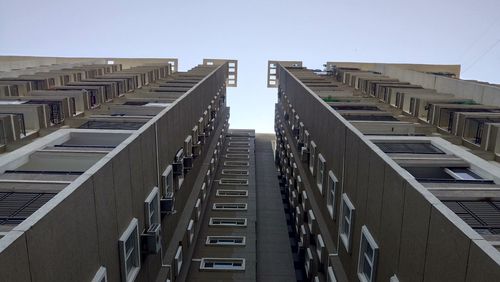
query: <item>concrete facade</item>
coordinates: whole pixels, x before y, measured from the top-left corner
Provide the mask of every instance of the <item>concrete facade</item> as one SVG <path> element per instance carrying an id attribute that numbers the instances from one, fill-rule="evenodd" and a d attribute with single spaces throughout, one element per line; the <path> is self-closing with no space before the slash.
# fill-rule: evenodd
<path id="1" fill-rule="evenodd" d="M 385 281 L 492 281 L 500 272 L 500 255 L 497 249 L 498 235 L 485 235 L 479 226 L 466 224 L 459 214 L 455 214 L 447 205 L 451 205 L 449 201 L 479 201 L 478 196 L 495 201 L 497 195 L 499 169 L 481 158 L 492 159 L 479 152 L 475 155 L 446 141 L 461 144 L 445 133 L 440 139 L 434 129 L 429 131 L 428 137 L 416 137 L 402 133 L 382 134 L 386 122 L 373 118 L 378 112 L 383 111 L 399 120 L 407 120 L 420 126 L 421 122 L 404 117 L 400 111 L 387 108 L 380 100 L 371 98 L 378 93 L 369 93 L 373 83 L 401 77 L 388 72 L 381 81 L 380 74 L 370 73 L 371 65 L 379 69 L 403 68 L 403 72 L 456 72 L 458 68 L 451 66 L 395 66 L 378 64 L 347 64 L 327 63 L 336 67 L 321 73 L 303 68 L 300 64 L 292 65 L 271 61 L 277 68 L 278 101 L 276 108 L 277 157 L 285 187 L 295 208 L 296 226 L 305 230 L 305 235 L 297 231 L 296 237 L 303 251 L 303 259 L 308 281 L 330 279 L 329 266 L 338 280 Z M 458 180 L 445 182 L 421 178 L 406 167 L 430 166 L 429 171 L 448 166 L 465 167 L 481 175 L 476 183 Z M 390 154 L 380 150 L 379 142 L 427 142 L 440 149 L 444 155 Z M 339 101 L 364 110 L 372 128 L 359 128 L 338 106 Z M 360 265 L 364 262 L 360 250 L 366 240 L 371 241 L 375 254 L 370 278 Z M 359 72 L 365 77 L 368 87 L 363 91 L 346 84 L 345 74 Z M 320 234 L 331 259 L 326 262 L 321 257 L 324 248 L 312 239 Z M 335 176 L 336 183 L 333 197 L 328 194 L 332 185 L 327 183 L 329 173 Z M 483 265 L 484 272 L 480 273 L 470 269 L 470 265 Z M 322 186 L 317 186 L 321 161 L 323 168 Z M 496 219 L 500 218 L 499 209 L 487 215 Z M 474 256 L 478 251 L 482 254 L 481 264 Z M 307 214 L 313 213 L 315 220 L 312 224 Z M 476 242 L 481 242 L 482 250 L 478 250 Z M 342 207 L 352 206 L 351 213 Z M 350 226 L 347 237 L 344 228 Z M 350 224 L 343 219 L 350 216 Z M 437 80 L 442 78 L 438 75 L 432 74 Z M 369 109 L 366 103 L 375 107 Z M 307 255 L 311 249 L 313 256 Z"/>

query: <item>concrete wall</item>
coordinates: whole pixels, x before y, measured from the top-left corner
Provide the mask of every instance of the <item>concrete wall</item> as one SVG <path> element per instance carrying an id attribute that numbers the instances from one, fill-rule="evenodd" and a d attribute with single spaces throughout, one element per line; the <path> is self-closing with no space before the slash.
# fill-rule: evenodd
<path id="1" fill-rule="evenodd" d="M 218 91 L 225 84 L 226 68 L 219 67 L 193 90 L 188 92 L 171 106 L 134 133 L 53 198 L 49 203 L 15 228 L 12 234 L 21 234 L 11 243 L 6 238 L 2 238 L 0 258 L 1 266 L 0 281 L 22 281 L 23 275 L 26 280 L 37 281 L 90 281 L 101 265 L 106 267 L 109 281 L 118 281 L 120 277 L 118 239 L 135 216 L 139 222 L 139 233 L 145 228 L 144 211 L 144 201 L 154 186 L 158 186 L 159 176 L 172 161 L 177 150 L 183 145 L 183 141 Z M 136 281 L 155 281 L 162 265 L 161 254 L 142 256 L 141 269 Z M 164 217 L 162 221 L 163 250 L 167 250 L 170 244 L 177 245 L 177 238 L 171 240 L 176 229 L 184 229 L 184 226 L 178 224 L 181 212 L 176 215 Z M 182 189 L 177 192 L 176 206 L 181 210 L 191 192 L 192 184 L 199 170 L 199 165 L 187 175 Z M 11 266 L 12 271 L 4 271 L 3 266 Z M 218 119 L 225 118 L 224 109 Z"/>
<path id="2" fill-rule="evenodd" d="M 331 220 L 326 207 L 326 198 L 319 193 L 314 180 L 307 169 L 300 169 L 307 179 L 304 183 L 323 237 L 331 237 L 325 241 L 329 252 L 334 252 L 338 249 L 340 259 L 349 280 L 356 281 L 361 231 L 361 226 L 366 225 L 379 247 L 379 256 L 376 275 L 377 281 L 387 281 L 395 273 L 401 281 L 474 281 L 488 281 L 500 270 L 498 266 L 499 258 L 498 252 L 421 185 L 414 178 L 398 165 L 299 81 L 286 69 L 280 68 L 280 88 L 294 108 L 317 146 L 317 152 L 322 154 L 326 160 L 326 171 L 332 170 L 339 180 L 336 197 L 337 219 Z M 356 209 L 352 236 L 351 253 L 347 252 L 342 243 L 338 244 L 339 209 L 342 192 L 346 193 Z M 292 136 L 288 134 L 288 140 L 293 140 Z M 320 226 L 323 221 L 327 226 Z M 301 162 L 302 168 L 307 165 Z M 283 96 L 278 103 L 284 101 Z"/>

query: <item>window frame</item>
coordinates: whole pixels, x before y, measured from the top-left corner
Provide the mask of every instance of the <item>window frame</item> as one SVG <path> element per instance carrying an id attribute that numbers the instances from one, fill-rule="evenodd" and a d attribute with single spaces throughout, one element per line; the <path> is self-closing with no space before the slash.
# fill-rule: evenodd
<path id="1" fill-rule="evenodd" d="M 214 227 L 247 227 L 247 218 L 241 218 L 221 217 L 210 217 L 209 222 L 209 226 Z M 215 223 L 218 221 L 226 221 L 226 223 Z M 241 221 L 241 224 L 237 223 Z M 232 221 L 235 223 L 230 223 Z"/>
<path id="2" fill-rule="evenodd" d="M 235 271 L 245 271 L 246 266 L 246 262 L 245 258 L 212 258 L 202 257 L 200 263 L 199 270 L 202 271 L 230 271 L 228 272 Z M 222 268 L 208 267 L 207 264 L 209 262 L 231 262 L 232 260 L 233 264 L 235 262 L 241 263 L 242 264 L 238 267 L 226 268 Z"/>
<path id="3" fill-rule="evenodd" d="M 363 225 L 361 231 L 360 246 L 359 251 L 357 272 L 358 278 L 363 282 L 370 282 L 375 281 L 377 268 L 379 249 L 378 245 L 366 226 L 367 225 Z M 364 259 L 367 259 L 367 262 L 370 266 L 371 272 L 368 278 L 364 272 Z M 363 247 L 370 247 L 372 255 L 370 258 L 366 251 L 368 250 Z"/>
<path id="4" fill-rule="evenodd" d="M 172 165 L 168 165 L 167 167 L 162 174 L 162 180 L 163 196 L 166 197 L 169 192 L 174 193 L 175 189 L 174 188 L 174 182 L 173 169 Z"/>
<path id="5" fill-rule="evenodd" d="M 139 272 L 141 267 L 140 250 L 140 240 L 139 233 L 138 222 L 137 218 L 133 218 L 126 229 L 122 234 L 119 239 L 120 260 L 121 264 L 120 267 L 122 275 L 122 280 L 128 282 L 134 281 L 137 276 Z M 133 243 L 134 249 L 131 251 L 127 250 L 127 240 L 134 240 L 135 242 Z M 133 263 L 133 267 L 129 270 L 127 267 L 128 263 L 127 263 L 130 258 L 134 259 Z"/>
<path id="6" fill-rule="evenodd" d="M 213 236 L 210 235 L 206 237 L 205 245 L 208 246 L 245 246 L 246 244 L 246 236 L 236 236 L 238 235 L 230 236 L 217 236 L 213 235 Z M 232 242 L 218 243 L 213 243 L 210 241 L 215 240 L 220 240 L 218 239 L 225 240 L 229 240 L 233 239 L 233 241 L 237 240 L 241 240 L 241 243 Z"/>
<path id="7" fill-rule="evenodd" d="M 316 154 L 317 146 L 313 140 L 310 141 L 309 156 L 309 162 L 308 167 L 311 174 L 311 175 L 315 176 L 316 168 L 315 170 L 316 162 Z"/>
<path id="8" fill-rule="evenodd" d="M 151 225 L 156 224 L 161 224 L 161 218 L 160 199 L 160 195 L 158 187 L 155 186 L 150 193 L 146 199 L 144 203 L 146 226 L 148 229 Z M 153 208 L 153 213 L 152 211 Z"/>
<path id="9" fill-rule="evenodd" d="M 338 180 L 335 175 L 331 170 L 329 170 L 328 175 L 328 181 L 327 202 L 327 208 L 329 212 L 331 219 L 335 220 L 336 212 L 336 192 L 337 188 Z"/>
<path id="10" fill-rule="evenodd" d="M 215 211 L 247 211 L 248 207 L 247 203 L 213 203 L 212 210 Z"/>
<path id="11" fill-rule="evenodd" d="M 325 159 L 321 153 L 318 154 L 317 163 L 316 175 L 315 179 L 316 185 L 321 195 L 324 195 L 324 188 L 326 164 L 326 160 Z"/>
<path id="12" fill-rule="evenodd" d="M 92 278 L 91 282 L 106 282 L 108 281 L 107 276 L 107 271 L 106 267 L 102 266 L 100 266 L 100 267 L 93 278 Z"/>
<path id="13" fill-rule="evenodd" d="M 216 194 L 217 197 L 248 197 L 248 190 L 234 189 L 217 189 Z M 237 193 L 243 193 L 241 194 L 235 194 Z M 233 193 L 233 195 L 229 195 L 232 193 Z M 225 193 L 227 194 L 222 194 Z"/>
<path id="14" fill-rule="evenodd" d="M 248 186 L 249 182 L 248 179 L 234 178 L 220 178 L 218 182 L 219 182 L 219 185 L 238 186 Z"/>
<path id="15" fill-rule="evenodd" d="M 346 193 L 342 193 L 342 218 L 340 221 L 340 237 L 343 244 L 346 249 L 346 250 L 349 254 L 351 251 L 352 234 L 355 217 L 355 208 L 354 206 L 348 197 Z M 345 229 L 344 225 L 347 221 L 348 225 L 347 234 L 345 234 L 344 229 Z M 346 208 L 345 210 L 346 207 L 349 212 L 349 218 L 348 221 L 345 214 Z"/>

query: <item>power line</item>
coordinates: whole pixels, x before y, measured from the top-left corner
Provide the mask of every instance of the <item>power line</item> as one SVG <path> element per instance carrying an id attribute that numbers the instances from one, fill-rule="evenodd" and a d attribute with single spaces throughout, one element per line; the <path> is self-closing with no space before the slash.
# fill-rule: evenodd
<path id="1" fill-rule="evenodd" d="M 481 59 L 496 47 L 496 45 L 500 43 L 500 39 L 498 39 L 494 44 L 489 47 L 491 48 L 489 48 L 484 52 L 468 67 L 462 72 L 462 74 L 468 71 L 469 70 Z"/>

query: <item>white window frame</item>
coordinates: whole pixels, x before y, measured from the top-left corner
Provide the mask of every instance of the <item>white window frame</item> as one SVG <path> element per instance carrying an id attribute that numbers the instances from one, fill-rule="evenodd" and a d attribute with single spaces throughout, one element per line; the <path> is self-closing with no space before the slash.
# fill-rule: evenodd
<path id="1" fill-rule="evenodd" d="M 340 237 L 342 242 L 348 253 L 351 253 L 351 248 L 352 234 L 355 216 L 355 208 L 348 197 L 346 193 L 342 193 L 342 218 L 340 221 Z M 344 225 L 348 223 L 348 227 L 346 231 L 344 231 Z"/>
<path id="2" fill-rule="evenodd" d="M 98 269 L 98 270 L 95 275 L 91 281 L 92 282 L 106 282 L 108 281 L 107 276 L 107 271 L 106 267 L 102 266 Z"/>
<path id="3" fill-rule="evenodd" d="M 249 148 L 237 147 L 228 147 L 226 150 L 227 152 L 232 153 L 250 153 L 250 149 Z"/>
<path id="4" fill-rule="evenodd" d="M 222 169 L 222 175 L 230 175 L 243 176 L 247 176 L 249 175 L 249 171 L 246 169 Z"/>
<path id="5" fill-rule="evenodd" d="M 229 147 L 250 147 L 250 143 L 249 142 L 233 141 L 229 141 L 228 144 Z"/>
<path id="6" fill-rule="evenodd" d="M 249 162 L 247 161 L 224 161 L 224 166 L 231 167 L 249 167 Z"/>
<path id="7" fill-rule="evenodd" d="M 247 203 L 213 203 L 212 210 L 215 211 L 246 211 L 248 206 L 247 207 Z"/>
<path id="8" fill-rule="evenodd" d="M 191 218 L 186 229 L 187 231 L 189 242 L 190 247 L 193 244 L 195 231 L 194 229 L 195 227 L 193 218 L 192 220 Z"/>
<path id="9" fill-rule="evenodd" d="M 202 258 L 200 262 L 200 268 L 199 266 L 200 271 L 245 271 L 245 265 L 246 263 L 244 258 Z M 214 263 L 214 267 L 209 267 L 206 265 L 210 263 Z M 236 263 L 241 265 L 235 266 L 230 266 L 231 263 Z M 216 263 L 222 264 L 216 267 L 215 266 Z"/>
<path id="10" fill-rule="evenodd" d="M 379 247 L 370 233 L 366 225 L 363 225 L 361 231 L 360 247 L 358 259 L 358 267 L 357 271 L 358 277 L 362 282 L 370 282 L 375 281 L 376 275 Z M 371 272 L 368 277 L 367 274 L 363 272 L 364 270 L 363 263 L 365 262 L 365 258 L 368 264 L 371 268 Z M 372 248 L 372 254 L 370 258 L 367 253 L 367 247 Z"/>
<path id="11" fill-rule="evenodd" d="M 322 154 L 320 152 L 318 155 L 317 167 L 316 178 L 316 184 L 318 189 L 322 195 L 324 195 L 323 191 L 324 191 L 323 187 L 326 185 L 324 185 L 325 179 L 326 161 Z"/>
<path id="12" fill-rule="evenodd" d="M 141 267 L 140 252 L 140 248 L 138 222 L 137 218 L 133 218 L 127 228 L 123 233 L 119 239 L 119 243 L 120 257 L 121 265 L 122 281 L 129 282 L 134 281 L 137 276 L 139 272 Z M 127 240 L 133 240 L 133 250 L 127 250 Z M 127 261 L 132 260 L 133 266 L 131 269 L 127 269 Z"/>
<path id="13" fill-rule="evenodd" d="M 247 218 L 235 218 L 215 217 L 211 217 L 209 221 L 209 226 L 218 227 L 246 227 L 247 225 Z"/>
<path id="14" fill-rule="evenodd" d="M 250 154 L 238 153 L 227 153 L 226 155 L 225 153 L 225 158 L 228 159 L 243 159 L 248 160 L 250 158 L 249 155 Z"/>
<path id="15" fill-rule="evenodd" d="M 248 184 L 248 179 L 232 178 L 220 178 L 219 181 L 219 185 L 223 185 L 240 186 L 247 186 Z"/>
<path id="16" fill-rule="evenodd" d="M 207 236 L 205 244 L 208 246 L 245 246 L 246 244 L 246 236 Z M 218 242 L 212 242 L 212 240 L 216 240 Z M 241 242 L 236 242 L 236 240 L 241 240 Z"/>
<path id="17" fill-rule="evenodd" d="M 327 282 L 337 282 L 337 280 L 332 266 L 328 266 L 327 271 Z"/>
<path id="18" fill-rule="evenodd" d="M 311 175 L 315 176 L 316 157 L 316 153 L 317 147 L 314 141 L 311 141 L 309 151 L 310 151 L 309 160 L 309 170 L 311 173 Z"/>
<path id="19" fill-rule="evenodd" d="M 327 208 L 330 215 L 331 219 L 335 220 L 335 210 L 336 206 L 335 205 L 336 199 L 335 195 L 338 182 L 338 180 L 332 171 L 330 170 L 328 174 L 328 182 L 327 203 Z"/>
<path id="20" fill-rule="evenodd" d="M 191 157 L 193 154 L 193 139 L 191 135 L 188 135 L 184 141 L 184 153 L 186 157 Z"/>
<path id="21" fill-rule="evenodd" d="M 174 193 L 174 185 L 173 170 L 172 165 L 168 165 L 164 172 L 162 174 L 162 180 L 163 196 L 166 197 L 169 192 Z"/>
<path id="22" fill-rule="evenodd" d="M 160 196 L 158 187 L 154 187 L 146 199 L 144 203 L 145 212 L 146 226 L 148 229 L 151 225 L 156 224 L 161 224 L 160 213 L 161 213 L 160 208 Z"/>
<path id="23" fill-rule="evenodd" d="M 177 250 L 176 251 L 174 259 L 175 263 L 175 271 L 176 276 L 178 276 L 182 270 L 183 260 L 182 246 L 178 246 Z"/>
<path id="24" fill-rule="evenodd" d="M 195 208 L 196 216 L 197 221 L 199 221 L 201 217 L 201 200 L 202 199 L 198 198 L 195 204 Z"/>
<path id="25" fill-rule="evenodd" d="M 243 190 L 225 189 L 217 189 L 216 194 L 217 197 L 248 197 L 248 190 Z"/>
<path id="26" fill-rule="evenodd" d="M 203 182 L 201 187 L 202 201 L 206 201 L 205 200 L 207 196 L 207 191 L 206 184 L 207 183 Z"/>

